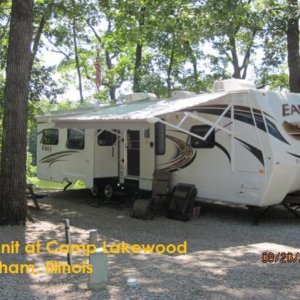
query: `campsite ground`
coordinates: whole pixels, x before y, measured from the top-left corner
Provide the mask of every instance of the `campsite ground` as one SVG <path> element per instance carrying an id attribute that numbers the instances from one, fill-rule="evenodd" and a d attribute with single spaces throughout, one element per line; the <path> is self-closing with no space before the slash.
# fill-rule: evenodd
<path id="1" fill-rule="evenodd" d="M 129 207 L 118 207 L 108 206 L 94 207 L 95 200 L 90 197 L 86 190 L 73 190 L 68 192 L 48 191 L 48 196 L 40 200 L 42 211 L 31 209 L 31 213 L 37 223 L 30 223 L 25 227 L 0 227 L 0 237 L 2 244 L 16 239 L 22 243 L 34 243 L 39 239 L 42 244 L 41 254 L 0 255 L 0 260 L 4 263 L 34 263 L 41 274 L 0 275 L 0 299 L 158 299 L 300 299 L 300 263 L 262 263 L 261 258 L 264 251 L 295 253 L 300 250 L 299 221 L 281 207 L 271 210 L 259 226 L 251 225 L 253 217 L 247 209 L 217 205 L 205 205 L 200 218 L 186 223 L 168 219 L 160 215 L 151 221 L 145 221 L 129 218 Z M 61 221 L 65 218 L 70 218 L 73 243 L 85 243 L 88 238 L 88 230 L 96 228 L 99 233 L 99 240 L 111 243 L 124 241 L 130 244 L 137 243 L 171 243 L 178 244 L 186 240 L 188 245 L 188 254 L 182 255 L 136 254 L 108 255 L 109 269 L 109 282 L 105 291 L 93 292 L 87 288 L 87 275 L 44 274 L 44 262 L 50 260 L 65 261 L 65 255 L 54 255 L 43 251 L 45 244 L 52 239 L 64 243 L 64 227 Z M 138 280 L 137 287 L 127 287 L 126 280 L 132 276 Z M 81 255 L 76 255 L 73 260 L 79 264 L 86 259 Z"/>

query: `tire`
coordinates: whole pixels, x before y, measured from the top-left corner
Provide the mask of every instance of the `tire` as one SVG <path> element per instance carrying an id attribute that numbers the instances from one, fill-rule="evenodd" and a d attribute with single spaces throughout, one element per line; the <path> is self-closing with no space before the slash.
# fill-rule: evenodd
<path id="1" fill-rule="evenodd" d="M 91 189 L 90 187 L 90 192 L 92 196 L 92 197 L 97 198 L 99 196 L 100 192 L 100 191 L 99 187 L 95 185 L 95 187 L 94 185 Z"/>
<path id="2" fill-rule="evenodd" d="M 110 184 L 106 184 L 103 191 L 104 197 L 107 200 L 111 200 L 113 198 L 114 190 L 112 185 Z"/>

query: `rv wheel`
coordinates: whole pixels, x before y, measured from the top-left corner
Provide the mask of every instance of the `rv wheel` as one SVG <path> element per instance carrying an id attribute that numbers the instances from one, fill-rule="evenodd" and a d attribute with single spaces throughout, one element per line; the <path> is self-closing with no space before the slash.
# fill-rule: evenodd
<path id="1" fill-rule="evenodd" d="M 99 194 L 99 187 L 95 185 L 95 187 L 94 185 L 91 189 L 90 187 L 90 192 L 93 197 L 97 197 Z"/>
<path id="2" fill-rule="evenodd" d="M 113 196 L 113 188 L 111 184 L 107 184 L 104 188 L 104 195 L 106 199 L 111 199 Z"/>

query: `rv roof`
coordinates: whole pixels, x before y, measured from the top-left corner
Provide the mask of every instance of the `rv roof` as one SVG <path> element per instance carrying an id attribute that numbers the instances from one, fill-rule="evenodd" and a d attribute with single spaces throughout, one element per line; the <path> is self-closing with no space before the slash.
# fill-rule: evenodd
<path id="1" fill-rule="evenodd" d="M 213 94 L 203 94 L 188 98 L 172 100 L 159 100 L 141 101 L 111 106 L 104 107 L 100 109 L 72 116 L 67 116 L 63 118 L 57 118 L 53 115 L 52 121 L 56 123 L 59 127 L 64 127 L 61 125 L 69 126 L 67 125 L 73 122 L 75 126 L 79 122 L 87 122 L 91 123 L 95 122 L 100 123 L 118 120 L 119 121 L 135 121 L 148 120 L 155 117 L 169 113 L 175 112 L 180 110 L 198 105 L 224 96 L 229 93 L 215 93 Z"/>
<path id="2" fill-rule="evenodd" d="M 87 106 L 82 106 L 77 108 L 71 109 L 62 110 L 58 111 L 53 111 L 46 113 L 42 115 L 38 115 L 37 114 L 36 119 L 46 119 L 59 118 L 63 118 L 69 116 L 73 116 L 83 114 L 87 112 L 97 111 L 103 107 L 108 106 L 109 105 L 101 105 L 103 106 L 97 105 L 85 105 Z"/>

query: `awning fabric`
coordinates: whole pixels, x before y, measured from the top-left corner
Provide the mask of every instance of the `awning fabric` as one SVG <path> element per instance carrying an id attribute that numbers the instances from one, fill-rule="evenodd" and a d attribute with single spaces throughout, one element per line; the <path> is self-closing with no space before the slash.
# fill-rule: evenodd
<path id="1" fill-rule="evenodd" d="M 86 125 L 86 128 L 96 128 L 100 125 L 109 124 L 113 122 L 121 123 L 125 122 L 130 124 L 141 123 L 141 121 L 149 121 L 153 118 L 170 113 L 179 111 L 223 97 L 228 93 L 215 93 L 213 94 L 204 94 L 189 98 L 170 100 L 155 100 L 139 101 L 110 106 L 101 107 L 97 110 L 93 109 L 92 111 L 74 115 L 58 116 L 54 114 L 52 118 L 48 116 L 49 120 L 55 123 L 55 126 L 61 128 L 68 128 L 75 127 L 82 128 Z"/>

